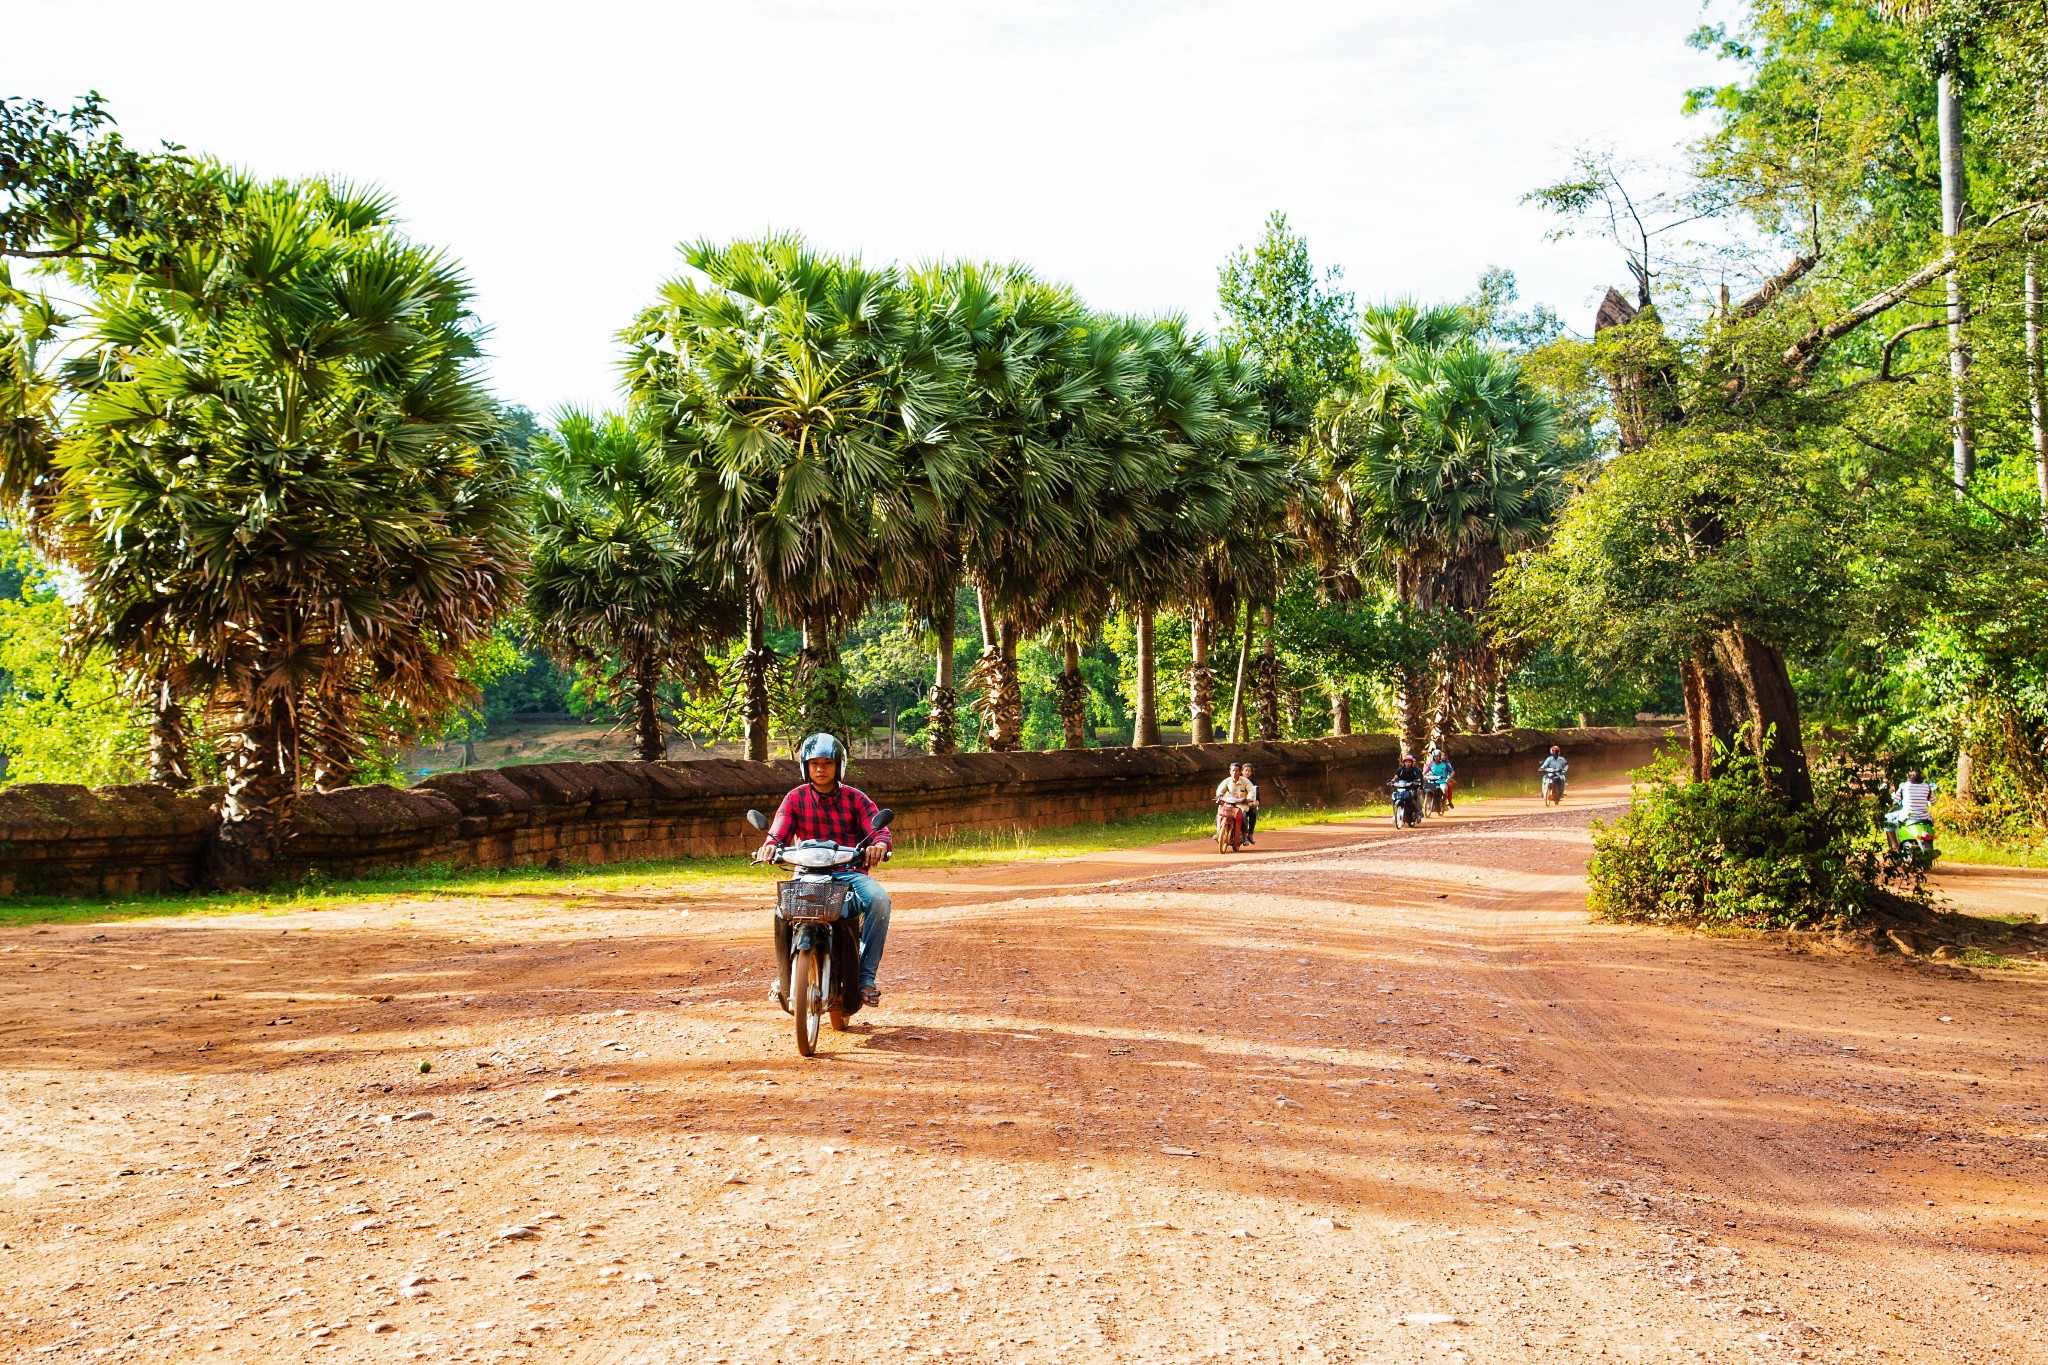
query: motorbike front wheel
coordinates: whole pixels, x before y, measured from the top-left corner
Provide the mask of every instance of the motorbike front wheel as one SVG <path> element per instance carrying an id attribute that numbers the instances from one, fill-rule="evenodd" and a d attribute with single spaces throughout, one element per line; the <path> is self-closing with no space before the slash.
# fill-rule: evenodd
<path id="1" fill-rule="evenodd" d="M 824 1008 L 821 960 L 824 955 L 813 950 L 800 950 L 791 955 L 790 1002 L 795 1022 L 797 1048 L 801 1056 L 810 1057 L 815 1054 Z"/>

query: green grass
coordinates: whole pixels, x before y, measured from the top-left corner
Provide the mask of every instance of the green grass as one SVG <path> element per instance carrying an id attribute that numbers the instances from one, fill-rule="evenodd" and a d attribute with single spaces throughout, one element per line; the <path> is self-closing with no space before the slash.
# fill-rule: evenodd
<path id="1" fill-rule="evenodd" d="M 1053 859 L 1189 839 L 1208 839 L 1214 831 L 1214 816 L 1209 808 L 1160 813 L 1105 823 L 1038 829 L 963 833 L 932 839 L 910 839 L 898 843 L 892 865 L 904 867 L 964 867 L 991 863 Z M 1382 803 L 1337 809 L 1319 808 L 1277 810 L 1261 814 L 1260 827 L 1266 831 L 1387 815 L 1391 808 Z"/>
<path id="2" fill-rule="evenodd" d="M 257 892 L 78 898 L 19 897 L 0 902 L 0 925 L 96 922 L 167 916 L 242 914 L 280 915 L 340 909 L 386 901 L 505 900 L 532 896 L 573 901 L 619 892 L 744 895 L 759 891 L 762 877 L 743 856 L 622 862 L 591 867 L 490 869 L 414 868 L 341 881 L 313 880 L 298 886 Z M 1214 816 L 1203 807 L 1110 822 L 1043 829 L 962 833 L 934 839 L 908 839 L 899 843 L 891 866 L 902 868 L 959 868 L 1020 861 L 1046 860 L 1210 836 Z M 1386 803 L 1339 808 L 1281 809 L 1261 815 L 1262 829 L 1282 829 L 1388 815 Z"/>
<path id="3" fill-rule="evenodd" d="M 1938 857 L 1937 870 L 1941 862 L 2033 868 L 2048 868 L 2048 844 L 2025 845 L 1994 842 L 1950 834 L 1937 834 Z"/>

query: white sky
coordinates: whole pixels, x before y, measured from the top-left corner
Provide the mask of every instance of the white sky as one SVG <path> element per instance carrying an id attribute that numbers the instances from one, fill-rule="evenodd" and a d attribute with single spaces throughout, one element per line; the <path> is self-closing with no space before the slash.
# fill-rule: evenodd
<path id="1" fill-rule="evenodd" d="M 1684 88 L 1730 76 L 1682 42 L 1702 17 L 1701 0 L 1009 0 L 768 0 L 530 3 L 259 0 L 9 0 L 0 28 L 0 93 L 61 101 L 98 88 L 132 139 L 170 138 L 266 175 L 334 174 L 394 191 L 415 237 L 456 252 L 476 281 L 500 396 L 544 412 L 560 402 L 612 402 L 616 332 L 679 264 L 676 243 L 786 227 L 875 261 L 961 257 L 1023 260 L 1110 310 L 1181 313 L 1212 327 L 1217 264 L 1279 207 L 1361 296 L 1461 297 L 1488 263 L 1515 269 L 1526 301 L 1547 300 L 1583 331 L 1600 290 L 1627 282 L 1617 251 L 1592 239 L 1544 242 L 1547 219 L 1516 202 L 1587 140 L 1660 157 L 1698 130 L 1678 113 Z"/>

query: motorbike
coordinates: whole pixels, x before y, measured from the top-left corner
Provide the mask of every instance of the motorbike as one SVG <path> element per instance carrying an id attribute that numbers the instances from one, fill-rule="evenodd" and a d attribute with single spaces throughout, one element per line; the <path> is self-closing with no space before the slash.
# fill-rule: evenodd
<path id="1" fill-rule="evenodd" d="M 1446 783 L 1442 780 L 1435 777 L 1426 777 L 1423 792 L 1426 811 L 1428 815 L 1443 815 L 1448 807 L 1448 795 Z"/>
<path id="2" fill-rule="evenodd" d="M 1558 772 L 1545 772 L 1542 778 L 1542 792 L 1545 803 L 1552 805 L 1561 804 L 1565 794 L 1566 782 L 1565 774 Z"/>
<path id="3" fill-rule="evenodd" d="M 1908 866 L 1931 867 L 1936 856 L 1934 824 L 1931 818 L 1902 818 L 1893 813 L 1885 817 L 1886 830 L 1893 853 Z"/>
<path id="4" fill-rule="evenodd" d="M 1235 853 L 1242 845 L 1244 834 L 1244 808 L 1234 802 L 1218 801 L 1217 806 L 1216 833 L 1217 848 L 1220 854 Z"/>
<path id="5" fill-rule="evenodd" d="M 1424 817 L 1423 799 L 1421 793 L 1422 783 L 1397 779 L 1387 784 L 1391 794 L 1393 810 L 1393 823 L 1397 829 L 1418 826 Z"/>
<path id="6" fill-rule="evenodd" d="M 859 982 L 860 921 L 852 909 L 850 887 L 833 879 L 833 874 L 856 866 L 874 837 L 873 832 L 852 847 L 825 840 L 803 840 L 779 850 L 767 861 L 789 867 L 791 876 L 778 884 L 774 919 L 779 951 L 786 944 L 789 967 L 783 995 L 784 1007 L 794 1018 L 798 1053 L 806 1058 L 815 1055 L 823 1024 L 828 1018 L 834 1031 L 845 1031 L 850 1017 L 862 1006 Z M 749 810 L 746 823 L 765 833 L 771 822 L 761 811 Z M 881 809 L 872 823 L 875 831 L 887 828 L 894 811 Z"/>

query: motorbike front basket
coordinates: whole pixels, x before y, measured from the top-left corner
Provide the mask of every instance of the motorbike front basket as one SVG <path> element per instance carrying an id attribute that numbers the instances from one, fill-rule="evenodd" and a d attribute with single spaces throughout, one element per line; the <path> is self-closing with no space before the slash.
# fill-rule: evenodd
<path id="1" fill-rule="evenodd" d="M 834 881 L 817 881 L 790 879 L 779 883 L 776 912 L 779 918 L 796 922 L 836 922 L 845 916 L 849 889 L 845 884 Z"/>

